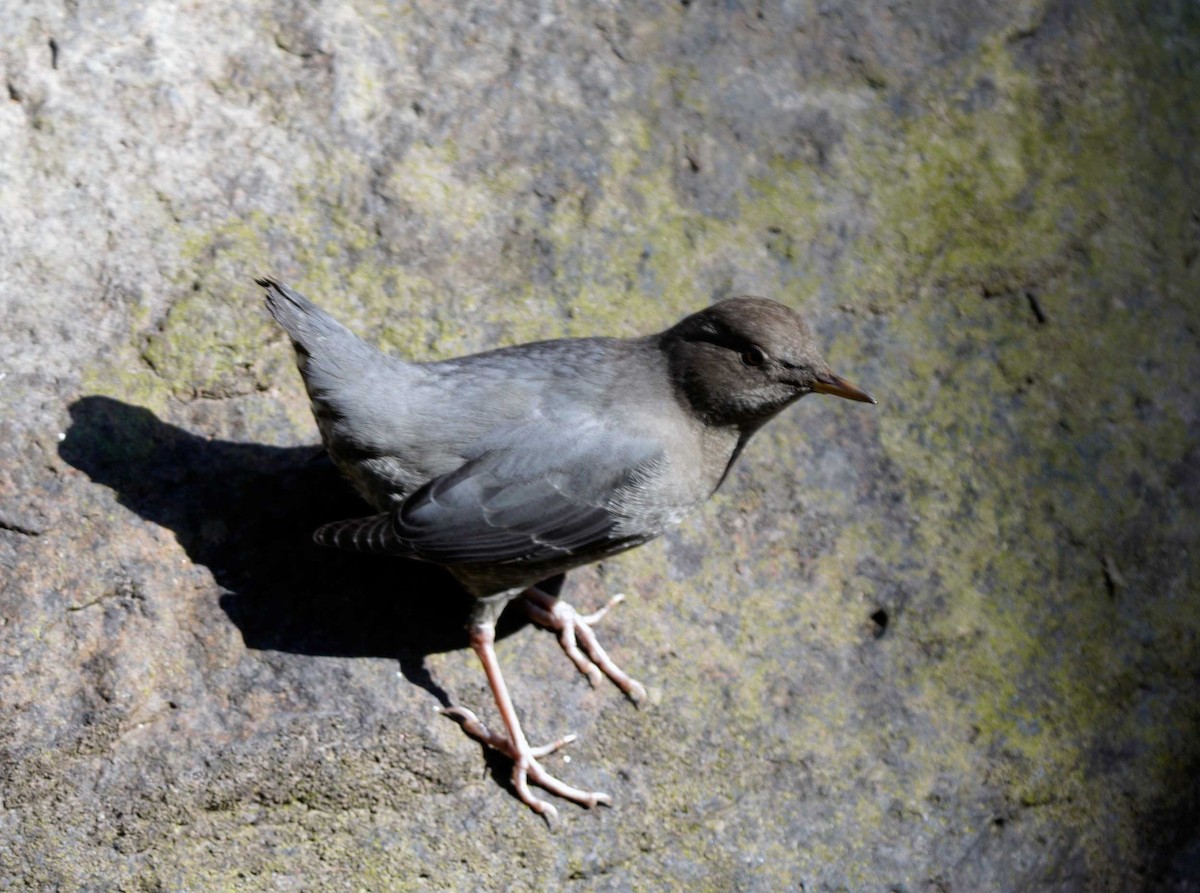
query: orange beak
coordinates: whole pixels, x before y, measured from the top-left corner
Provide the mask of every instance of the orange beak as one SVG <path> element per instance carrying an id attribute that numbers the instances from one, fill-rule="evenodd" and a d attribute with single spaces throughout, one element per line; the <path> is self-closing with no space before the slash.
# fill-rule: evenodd
<path id="1" fill-rule="evenodd" d="M 818 376 L 813 386 L 815 392 L 832 395 L 855 401 L 877 404 L 876 400 L 872 395 L 831 372 Z"/>

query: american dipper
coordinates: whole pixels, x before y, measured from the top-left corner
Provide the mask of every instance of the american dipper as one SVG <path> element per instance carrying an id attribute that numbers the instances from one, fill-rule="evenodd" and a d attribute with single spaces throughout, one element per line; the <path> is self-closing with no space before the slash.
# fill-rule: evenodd
<path id="1" fill-rule="evenodd" d="M 737 297 L 694 313 L 662 333 L 636 338 L 583 338 L 530 343 L 439 362 L 417 363 L 394 358 L 370 346 L 300 294 L 272 279 L 261 279 L 269 310 L 290 336 L 324 444 L 332 460 L 379 514 L 323 525 L 313 536 L 322 545 L 421 559 L 445 566 L 475 599 L 469 623 L 470 642 L 484 668 L 507 734 L 491 732 L 473 713 L 459 706 L 445 710 L 470 736 L 513 759 L 512 784 L 519 799 L 549 820 L 558 814 L 551 804 L 531 794 L 529 783 L 585 806 L 612 803 L 609 795 L 571 787 L 549 774 L 537 760 L 574 739 L 571 735 L 543 747 L 531 747 L 522 731 L 494 651 L 495 624 L 503 608 L 515 598 L 534 621 L 557 632 L 564 651 L 594 685 L 604 673 L 635 702 L 645 696 L 643 687 L 618 668 L 599 645 L 591 628 L 615 601 L 589 617 L 538 588 L 538 584 L 572 568 L 622 552 L 660 535 L 712 496 L 753 433 L 782 409 L 812 391 L 874 404 L 874 397 L 834 374 L 818 353 L 808 326 L 792 309 L 762 297 Z"/>

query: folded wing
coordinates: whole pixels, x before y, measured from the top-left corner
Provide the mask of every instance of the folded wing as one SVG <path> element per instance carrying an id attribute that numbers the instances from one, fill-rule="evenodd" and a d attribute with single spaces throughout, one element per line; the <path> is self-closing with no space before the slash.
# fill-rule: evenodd
<path id="1" fill-rule="evenodd" d="M 628 516 L 622 494 L 646 479 L 661 460 L 662 450 L 648 439 L 615 432 L 595 423 L 568 431 L 548 432 L 545 425 L 523 426 L 455 470 L 427 482 L 389 513 L 324 526 L 314 535 L 319 543 L 345 548 L 405 555 L 445 565 L 538 565 L 559 563 L 577 554 L 590 561 L 650 539 L 657 531 L 639 531 L 637 518 Z"/>

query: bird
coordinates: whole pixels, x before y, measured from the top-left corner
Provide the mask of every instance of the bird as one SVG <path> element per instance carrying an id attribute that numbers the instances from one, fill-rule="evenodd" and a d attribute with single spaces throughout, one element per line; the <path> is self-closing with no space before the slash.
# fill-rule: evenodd
<path id="1" fill-rule="evenodd" d="M 327 455 L 375 512 L 326 524 L 312 534 L 318 545 L 418 559 L 445 567 L 472 598 L 467 636 L 486 674 L 504 730 L 492 731 L 465 706 L 442 707 L 470 737 L 512 759 L 512 789 L 521 802 L 553 824 L 558 810 L 529 786 L 586 807 L 612 804 L 610 794 L 573 787 L 549 773 L 539 760 L 575 739 L 570 734 L 542 747 L 529 745 L 495 654 L 495 625 L 505 606 L 515 602 L 537 624 L 557 632 L 561 648 L 594 686 L 607 676 L 635 704 L 645 698 L 645 688 L 622 671 L 600 645 L 592 628 L 622 596 L 587 616 L 548 591 L 546 580 L 653 540 L 708 500 L 726 478 L 750 438 L 774 416 L 807 394 L 818 393 L 875 404 L 873 395 L 831 372 L 802 316 L 782 303 L 750 295 L 722 300 L 655 334 L 633 338 L 597 337 L 537 341 L 439 361 L 419 362 L 392 356 L 367 343 L 297 291 L 271 278 L 260 278 L 268 310 L 290 338 Z"/>

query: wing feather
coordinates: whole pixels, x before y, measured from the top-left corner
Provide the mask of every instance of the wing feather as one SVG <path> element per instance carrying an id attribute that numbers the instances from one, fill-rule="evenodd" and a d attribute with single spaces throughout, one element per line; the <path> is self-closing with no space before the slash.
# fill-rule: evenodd
<path id="1" fill-rule="evenodd" d="M 645 478 L 646 471 L 661 459 L 661 448 L 649 440 L 619 434 L 595 424 L 553 438 L 538 430 L 537 449 L 529 449 L 529 435 L 515 437 L 517 444 L 504 444 L 423 485 L 393 512 L 393 533 L 415 556 L 442 564 L 537 564 L 575 553 L 596 557 L 627 547 L 638 538 L 629 534 L 629 520 L 621 513 L 614 497 L 632 482 Z"/>
<path id="2" fill-rule="evenodd" d="M 660 531 L 648 529 L 640 536 L 638 519 L 630 516 L 630 501 L 620 498 L 632 487 L 641 488 L 662 461 L 663 449 L 654 439 L 614 430 L 580 415 L 574 425 L 562 424 L 552 429 L 541 416 L 481 445 L 478 453 L 456 469 L 426 482 L 386 515 L 329 525 L 318 532 L 318 542 L 340 547 L 405 555 L 445 565 L 549 565 L 578 554 L 584 563 L 646 541 Z"/>

